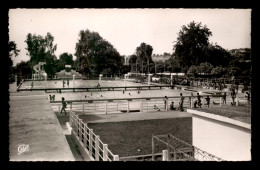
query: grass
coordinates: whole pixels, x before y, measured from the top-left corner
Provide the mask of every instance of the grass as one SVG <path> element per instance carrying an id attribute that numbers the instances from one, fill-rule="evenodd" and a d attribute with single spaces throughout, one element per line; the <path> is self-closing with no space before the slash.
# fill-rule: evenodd
<path id="1" fill-rule="evenodd" d="M 247 123 L 251 123 L 251 105 L 247 106 L 238 106 L 222 105 L 221 107 L 212 105 L 209 106 L 211 107 L 196 108 L 192 108 L 196 110 L 205 112 L 227 117 L 237 120 Z"/>
<path id="2" fill-rule="evenodd" d="M 93 128 L 94 133 L 99 136 L 103 143 L 108 144 L 108 147 L 113 154 L 119 155 L 119 157 L 124 157 L 128 156 L 152 154 L 152 135 L 164 135 L 169 133 L 186 142 L 192 144 L 192 118 L 176 118 L 174 119 L 165 119 L 149 120 L 133 121 L 119 122 L 97 123 L 88 123 L 88 127 Z M 155 142 L 156 144 L 155 153 L 163 152 L 161 151 L 166 148 L 166 146 L 159 142 Z"/>

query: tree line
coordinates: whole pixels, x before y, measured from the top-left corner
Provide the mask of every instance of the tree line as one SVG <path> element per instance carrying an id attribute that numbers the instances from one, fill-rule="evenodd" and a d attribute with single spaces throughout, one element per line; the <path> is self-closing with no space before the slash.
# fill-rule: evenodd
<path id="1" fill-rule="evenodd" d="M 130 66 L 124 65 L 124 56 L 120 55 L 113 45 L 102 37 L 96 32 L 88 30 L 81 30 L 78 35 L 78 41 L 75 46 L 75 54 L 76 58 L 74 61 L 72 54 L 65 52 L 61 54 L 58 59 L 55 55 L 55 51 L 57 50 L 57 44 L 54 44 L 54 37 L 49 33 L 45 36 L 28 33 L 25 41 L 27 45 L 27 54 L 30 58 L 29 61 L 23 61 L 17 64 L 14 68 L 10 59 L 12 55 L 17 56 L 19 51 L 14 41 L 9 41 L 9 74 L 19 74 L 17 75 L 33 74 L 33 66 L 39 62 L 46 62 L 45 70 L 51 78 L 57 72 L 64 69 L 64 65 L 68 64 L 85 76 L 87 77 L 96 76 L 99 74 L 116 74 L 118 75 L 126 73 L 130 71 L 141 73 L 153 73 L 166 71 L 169 72 L 181 72 L 196 76 L 200 75 L 229 76 L 240 76 L 238 75 L 250 76 L 251 72 L 251 49 L 240 49 L 226 50 L 216 43 L 209 43 L 209 38 L 213 34 L 206 25 L 192 21 L 187 26 L 183 25 L 173 46 L 173 54 L 165 53 L 165 55 L 171 55 L 171 57 L 163 62 L 163 61 L 154 62 L 152 58 L 158 56 L 153 53 L 153 47 L 147 43 L 143 42 L 139 45 L 129 59 Z"/>

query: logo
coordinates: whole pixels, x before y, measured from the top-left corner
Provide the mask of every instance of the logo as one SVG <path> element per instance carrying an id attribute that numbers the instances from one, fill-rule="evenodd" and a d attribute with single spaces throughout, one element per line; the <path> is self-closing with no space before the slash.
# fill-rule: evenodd
<path id="1" fill-rule="evenodd" d="M 29 145 L 21 144 L 23 145 L 19 145 L 18 150 L 18 154 L 20 154 L 24 152 L 29 150 Z"/>

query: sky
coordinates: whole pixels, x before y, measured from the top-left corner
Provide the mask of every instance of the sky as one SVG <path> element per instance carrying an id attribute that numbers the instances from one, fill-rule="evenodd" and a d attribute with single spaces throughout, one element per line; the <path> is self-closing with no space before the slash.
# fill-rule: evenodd
<path id="1" fill-rule="evenodd" d="M 238 48 L 251 48 L 251 9 L 161 9 L 156 9 L 9 9 L 9 41 L 15 41 L 17 48 L 21 50 L 18 56 L 12 58 L 15 66 L 18 62 L 30 60 L 27 54 L 25 39 L 28 33 L 44 36 L 49 32 L 54 36 L 54 44 L 58 44 L 55 54 L 59 59 L 59 55 L 65 52 L 72 54 L 75 60 L 75 47 L 79 37 L 79 31 L 88 29 L 91 31 L 98 32 L 103 38 L 111 43 L 121 55 L 131 55 L 135 53 L 136 48 L 143 42 L 152 46 L 154 54 L 172 53 L 174 43 L 177 39 L 178 33 L 183 25 L 188 25 L 191 21 L 200 22 L 208 27 L 213 34 L 209 39 L 210 43 L 216 43 L 227 50 Z"/>

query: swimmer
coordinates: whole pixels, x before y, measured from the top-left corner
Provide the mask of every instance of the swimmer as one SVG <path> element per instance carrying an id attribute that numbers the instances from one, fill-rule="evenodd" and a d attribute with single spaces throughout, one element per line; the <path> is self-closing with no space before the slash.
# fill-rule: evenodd
<path id="1" fill-rule="evenodd" d="M 130 92 L 129 95 L 131 95 Z"/>
<path id="2" fill-rule="evenodd" d="M 123 95 L 125 93 L 123 89 Z"/>
<path id="3" fill-rule="evenodd" d="M 101 97 L 103 97 L 102 94 Z"/>
<path id="4" fill-rule="evenodd" d="M 85 97 L 86 99 L 86 94 Z"/>
<path id="5" fill-rule="evenodd" d="M 91 95 L 92 97 L 92 92 Z"/>
<path id="6" fill-rule="evenodd" d="M 138 94 L 140 94 L 140 91 L 138 89 Z"/>

